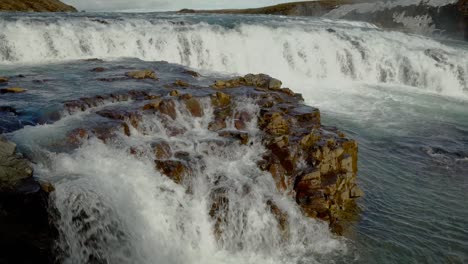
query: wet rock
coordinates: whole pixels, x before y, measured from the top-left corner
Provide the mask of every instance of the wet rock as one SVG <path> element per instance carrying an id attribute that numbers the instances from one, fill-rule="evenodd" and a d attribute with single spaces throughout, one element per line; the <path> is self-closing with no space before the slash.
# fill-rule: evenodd
<path id="1" fill-rule="evenodd" d="M 252 116 L 247 111 L 243 111 L 235 114 L 234 124 L 237 130 L 244 130 L 246 129 L 247 123 L 252 121 Z"/>
<path id="2" fill-rule="evenodd" d="M 217 92 L 216 94 L 211 97 L 211 101 L 213 106 L 216 107 L 226 107 L 230 105 L 231 103 L 231 96 L 227 94 L 221 92 Z"/>
<path id="3" fill-rule="evenodd" d="M 106 68 L 102 67 L 98 67 L 94 68 L 90 71 L 95 72 L 102 72 L 106 71 Z"/>
<path id="4" fill-rule="evenodd" d="M 249 137 L 248 133 L 239 131 L 223 131 L 218 133 L 218 135 L 222 137 L 235 140 L 240 142 L 240 144 L 245 145 L 249 142 Z"/>
<path id="5" fill-rule="evenodd" d="M 250 74 L 240 77 L 228 80 L 219 80 L 215 81 L 213 87 L 218 89 L 231 88 L 242 86 L 250 86 L 262 88 L 275 90 L 281 88 L 282 82 L 276 79 L 264 74 Z"/>
<path id="6" fill-rule="evenodd" d="M 0 83 L 8 83 L 9 79 L 5 77 L 0 77 Z"/>
<path id="7" fill-rule="evenodd" d="M 185 105 L 187 109 L 193 117 L 201 117 L 204 115 L 204 111 L 202 106 L 200 102 L 195 98 L 191 98 L 186 100 L 185 101 Z"/>
<path id="8" fill-rule="evenodd" d="M 11 93 L 23 93 L 27 91 L 26 89 L 18 87 L 12 87 L 8 88 L 4 88 L 0 89 L 0 93 L 2 94 Z"/>
<path id="9" fill-rule="evenodd" d="M 225 81 L 220 80 L 212 87 L 197 87 L 195 94 L 188 89 L 172 87 L 171 96 L 161 97 L 142 91 L 133 91 L 98 97 L 83 98 L 66 103 L 66 108 L 83 110 L 102 105 L 106 102 L 119 102 L 133 100 L 131 107 L 122 109 L 117 106 L 108 106 L 94 113 L 108 119 L 112 123 L 107 126 L 102 124 L 92 129 L 74 131 L 69 138 L 71 143 L 76 144 L 90 136 L 96 136 L 106 142 L 110 140 L 123 129 L 126 135 L 130 135 L 131 126 L 138 128 L 143 115 L 157 115 L 168 136 L 172 137 L 186 133 L 188 129 L 174 121 L 179 113 L 193 117 L 212 116 L 207 128 L 220 136 L 216 141 L 200 142 L 196 148 L 203 153 L 217 153 L 222 148 L 237 142 L 244 145 L 250 142 L 250 126 L 257 125 L 265 152 L 262 160 L 257 162 L 259 168 L 270 173 L 279 191 L 292 197 L 302 209 L 305 215 L 327 221 L 331 229 L 338 233 L 342 233 L 348 214 L 355 209 L 355 199 L 364 194 L 356 183 L 357 172 L 358 144 L 336 128 L 322 126 L 319 109 L 303 105 L 301 96 L 286 88 L 281 88 L 281 82 L 266 75 L 259 74 L 241 77 Z M 184 180 L 191 176 L 191 169 L 198 168 L 200 160 L 183 151 L 173 151 L 166 141 L 158 141 L 151 144 L 156 159 L 155 163 L 156 169 L 179 184 L 185 184 Z M 229 202 L 221 191 L 214 196 L 210 214 L 215 222 L 216 235 L 222 234 L 222 222 L 225 216 L 223 212 L 217 212 Z M 237 109 L 236 103 L 249 99 L 258 105 L 258 115 L 246 110 Z M 268 205 L 281 227 L 287 224 L 279 208 L 272 203 Z M 213 113 L 206 113 L 200 100 L 210 100 Z M 167 89 L 160 92 L 167 95 Z"/>
<path id="10" fill-rule="evenodd" d="M 154 151 L 154 152 L 156 159 L 160 160 L 164 160 L 169 159 L 172 157 L 172 151 L 170 146 L 168 142 L 161 140 L 157 142 L 151 144 L 151 146 Z"/>
<path id="11" fill-rule="evenodd" d="M 175 97 L 176 97 L 180 96 L 180 92 L 177 90 L 172 90 L 169 95 Z"/>
<path id="12" fill-rule="evenodd" d="M 48 196 L 50 191 L 53 191 L 53 186 L 49 184 L 42 185 L 31 176 L 33 172 L 29 162 L 16 153 L 16 145 L 0 137 L 0 246 L 1 250 L 0 259 L 0 263 L 53 263 L 53 248 L 57 233 L 54 227 L 50 224 L 48 210 Z M 20 249 L 21 254 L 18 253 Z"/>
<path id="13" fill-rule="evenodd" d="M 288 228 L 288 218 L 287 214 L 282 211 L 273 201 L 269 200 L 268 202 L 267 200 L 267 206 L 270 210 L 271 212 L 277 220 L 280 230 L 284 232 L 287 232 Z M 283 233 L 283 239 L 286 239 L 288 234 L 287 233 Z"/>
<path id="14" fill-rule="evenodd" d="M 4 138 L 0 137 L 0 189 L 2 190 L 9 189 L 13 190 L 22 183 L 25 179 L 32 177 L 32 169 L 27 161 L 16 155 L 16 146 L 14 143 L 6 141 Z"/>
<path id="15" fill-rule="evenodd" d="M 174 86 L 181 87 L 189 87 L 190 85 L 190 84 L 184 81 L 180 80 L 176 80 L 174 83 Z"/>
<path id="16" fill-rule="evenodd" d="M 161 113 L 166 115 L 170 117 L 174 120 L 177 118 L 177 114 L 176 110 L 175 103 L 173 100 L 167 99 L 166 100 L 162 100 L 158 105 L 157 110 Z"/>
<path id="17" fill-rule="evenodd" d="M 281 113 L 273 113 L 270 118 L 269 116 L 268 119 L 268 124 L 266 127 L 266 132 L 272 135 L 277 136 L 288 134 L 289 130 L 289 125 L 287 120 L 283 117 Z"/>
<path id="18" fill-rule="evenodd" d="M 83 141 L 84 140 L 89 138 L 89 134 L 88 131 L 82 128 L 78 128 L 73 130 L 68 134 L 67 139 L 68 143 L 74 146 L 80 145 Z"/>
<path id="19" fill-rule="evenodd" d="M 186 70 L 181 73 L 186 74 L 196 78 L 201 77 L 201 75 L 197 72 L 190 70 Z"/>
<path id="20" fill-rule="evenodd" d="M 227 126 L 224 120 L 220 119 L 215 119 L 215 120 L 209 123 L 208 129 L 211 131 L 218 131 L 223 129 L 227 127 Z"/>
<path id="21" fill-rule="evenodd" d="M 103 117 L 116 120 L 129 121 L 129 122 L 134 128 L 138 128 L 140 121 L 141 123 L 141 116 L 138 112 L 134 111 L 129 111 L 125 109 L 104 109 L 97 112 L 95 113 Z"/>
<path id="22" fill-rule="evenodd" d="M 137 71 L 131 71 L 126 73 L 126 76 L 135 79 L 157 79 L 156 73 L 154 71 L 150 70 L 139 70 Z"/>
<path id="23" fill-rule="evenodd" d="M 175 182 L 179 184 L 184 180 L 184 177 L 188 176 L 190 171 L 188 167 L 184 162 L 176 160 L 157 160 L 155 161 L 156 165 L 156 169 L 166 176 L 171 179 Z"/>

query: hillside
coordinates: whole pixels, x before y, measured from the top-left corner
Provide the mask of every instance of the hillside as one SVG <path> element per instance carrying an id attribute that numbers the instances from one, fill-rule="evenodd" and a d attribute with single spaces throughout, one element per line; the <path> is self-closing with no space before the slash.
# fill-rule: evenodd
<path id="1" fill-rule="evenodd" d="M 178 12 L 185 13 L 214 13 L 237 14 L 255 14 L 278 15 L 288 15 L 290 16 L 299 15 L 320 16 L 334 9 L 340 5 L 354 3 L 357 1 L 353 0 L 324 0 L 320 1 L 307 1 L 287 3 L 264 7 L 259 8 L 239 9 L 206 10 L 201 10 L 183 9 Z"/>
<path id="2" fill-rule="evenodd" d="M 63 3 L 57 0 L 0 0 L 0 11 L 7 11 L 30 12 L 76 12 L 77 10 L 73 7 L 69 5 Z"/>
<path id="3" fill-rule="evenodd" d="M 178 11 L 181 13 L 211 13 L 234 14 L 252 14 L 295 16 L 322 16 L 328 18 L 371 22 L 383 28 L 388 28 L 400 30 L 412 33 L 427 35 L 447 35 L 459 39 L 463 38 L 468 39 L 468 0 L 463 0 L 453 1 L 449 0 L 437 2 L 422 2 L 414 1 L 414 4 L 409 4 L 401 5 L 402 2 L 396 1 L 347 0 L 320 0 L 318 1 L 308 1 L 288 3 L 258 8 L 242 9 L 206 10 L 197 10 L 185 9 Z"/>

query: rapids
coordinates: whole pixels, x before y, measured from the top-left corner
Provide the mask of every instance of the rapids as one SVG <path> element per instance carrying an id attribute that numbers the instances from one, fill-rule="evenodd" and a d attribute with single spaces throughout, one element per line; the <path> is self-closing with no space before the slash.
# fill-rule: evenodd
<path id="1" fill-rule="evenodd" d="M 0 75 L 24 74 L 25 78 L 13 78 L 11 84 L 28 88 L 28 94 L 0 98 L 0 104 L 14 106 L 20 113 L 20 121 L 9 135 L 34 162 L 37 176 L 56 184 L 54 203 L 61 216 L 57 220 L 60 232 L 59 248 L 63 253 L 60 260 L 64 263 L 242 263 L 413 263 L 422 262 L 445 263 L 463 263 L 467 261 L 468 233 L 468 152 L 468 46 L 464 43 L 438 40 L 381 29 L 367 23 L 322 19 L 255 16 L 150 14 L 95 14 L 32 15 L 3 14 L 0 21 Z M 153 68 L 169 79 L 177 80 L 180 66 L 153 61 L 165 61 L 190 67 L 203 73 L 204 77 L 193 82 L 206 85 L 219 76 L 264 72 L 282 80 L 286 85 L 303 94 L 306 102 L 321 109 L 324 123 L 341 128 L 358 140 L 360 148 L 359 178 L 366 194 L 360 202 L 362 214 L 345 238 L 334 237 L 323 223 L 303 217 L 293 201 L 276 193 L 272 184 L 254 164 L 263 154 L 257 138 L 251 146 L 231 145 L 205 152 L 201 141 L 218 138 L 207 130 L 208 115 L 201 119 L 192 119 L 182 114 L 175 124 L 191 131 L 178 137 L 168 137 L 156 117 L 146 117 L 143 124 L 151 136 L 136 133 L 130 138 L 120 137 L 111 144 L 103 144 L 93 138 L 82 147 L 73 151 L 57 148 L 56 143 L 61 141 L 69 130 L 93 119 L 94 111 L 70 115 L 63 113 L 57 122 L 41 122 L 66 99 L 132 89 L 124 83 L 109 84 L 96 81 L 88 69 L 103 65 L 116 74 L 127 68 Z M 129 146 L 142 145 L 159 137 L 169 140 L 173 148 L 200 156 L 200 171 L 196 181 L 182 187 L 155 173 L 150 156 L 135 157 L 127 153 Z M 219 241 L 213 236 L 206 192 L 222 185 L 236 205 L 229 209 L 232 217 Z M 273 199 L 286 211 L 291 222 L 291 240 L 283 241 L 272 215 L 264 206 L 264 200 Z M 102 63 L 75 60 L 96 57 L 106 60 Z M 240 105 L 253 113 L 258 110 L 247 101 Z M 249 132 L 254 139 L 258 136 L 253 124 Z M 249 186 L 255 192 L 243 193 L 244 186 Z M 142 83 L 142 88 L 153 89 L 153 85 Z M 48 81 L 31 84 L 36 78 Z"/>

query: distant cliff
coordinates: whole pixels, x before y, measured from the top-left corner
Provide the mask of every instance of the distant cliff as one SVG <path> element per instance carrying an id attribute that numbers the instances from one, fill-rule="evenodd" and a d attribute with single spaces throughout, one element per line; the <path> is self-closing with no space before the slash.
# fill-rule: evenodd
<path id="1" fill-rule="evenodd" d="M 468 0 L 441 0 L 437 1 L 421 0 L 383 0 L 379 1 L 365 0 L 320 0 L 318 1 L 309 1 L 288 3 L 259 8 L 245 9 L 205 10 L 194 10 L 184 9 L 179 12 L 184 13 L 215 13 L 238 14 L 259 14 L 274 15 L 297 16 L 320 16 L 337 19 L 344 19 L 370 22 L 384 28 L 389 28 L 401 30 L 413 33 L 428 35 L 447 35 L 456 38 L 464 38 L 468 40 Z"/>
<path id="2" fill-rule="evenodd" d="M 77 10 L 72 6 L 63 3 L 58 0 L 0 0 L 0 11 L 5 11 L 12 12 L 16 11 L 21 12 L 76 12 Z"/>

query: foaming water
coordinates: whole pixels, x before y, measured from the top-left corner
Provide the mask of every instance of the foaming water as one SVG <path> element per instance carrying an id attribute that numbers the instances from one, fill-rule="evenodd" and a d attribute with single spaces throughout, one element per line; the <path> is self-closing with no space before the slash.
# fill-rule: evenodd
<path id="1" fill-rule="evenodd" d="M 247 145 L 229 141 L 208 130 L 208 124 L 213 118 L 209 103 L 205 102 L 206 115 L 202 118 L 192 118 L 184 107 L 178 106 L 178 118 L 170 125 L 188 131 L 178 136 L 170 136 L 163 119 L 153 114 L 144 114 L 140 130 L 132 130 L 132 137 L 121 135 L 106 144 L 93 138 L 74 151 L 57 153 L 48 151 L 63 138 L 51 136 L 51 131 L 63 137 L 67 131 L 80 124 L 80 120 L 87 120 L 96 110 L 65 117 L 54 124 L 27 128 L 14 133 L 13 138 L 25 147 L 38 163 L 36 169 L 37 175 L 53 182 L 56 188 L 53 199 L 57 212 L 57 224 L 61 236 L 58 243 L 62 263 L 274 263 L 320 263 L 341 259 L 347 255 L 347 247 L 343 239 L 335 238 L 324 223 L 305 217 L 292 199 L 277 192 L 273 178 L 266 172 L 261 171 L 257 165 L 264 152 L 255 119 L 246 126 L 251 139 Z M 180 185 L 155 170 L 153 143 L 162 141 L 169 143 L 173 155 L 170 159 L 180 160 L 190 156 L 191 174 Z M 256 116 L 258 108 L 247 101 L 237 103 L 237 108 Z M 273 202 L 286 216 L 287 226 L 282 225 L 270 207 Z M 213 212 L 213 206 L 219 208 Z"/>
<path id="2" fill-rule="evenodd" d="M 66 17 L 41 15 L 16 17 L 11 15 L 1 22 L 0 45 L 1 66 L 10 76 L 25 72 L 26 78 L 12 78 L 11 84 L 30 89 L 23 97 L 0 97 L 1 104 L 13 104 L 26 112 L 25 121 L 36 120 L 34 110 L 41 113 L 64 100 L 122 89 L 133 89 L 129 82 L 103 83 L 88 69 L 99 66 L 109 68 L 102 77 L 120 76 L 129 68 L 152 68 L 172 79 L 178 67 L 150 61 L 163 59 L 202 70 L 204 77 L 187 81 L 200 85 L 212 84 L 211 76 L 260 72 L 271 74 L 304 96 L 306 102 L 321 109 L 323 122 L 343 129 L 359 142 L 359 180 L 367 196 L 360 200 L 361 217 L 346 235 L 352 245 L 332 237 L 321 223 L 302 217 L 292 201 L 271 191 L 272 184 L 253 164 L 262 154 L 253 125 L 249 130 L 254 146 L 227 145 L 207 154 L 200 143 L 219 138 L 206 130 L 206 120 L 178 119 L 176 125 L 193 131 L 174 138 L 168 137 L 155 116 L 144 119 L 145 130 L 153 135 L 133 133 L 131 138 L 119 137 L 111 145 L 92 140 L 73 152 L 56 151 L 55 141 L 59 143 L 66 131 L 86 122 L 92 111 L 66 117 L 53 124 L 26 128 L 14 133 L 12 138 L 39 161 L 35 170 L 58 186 L 55 199 L 60 212 L 61 242 L 67 263 L 99 262 L 100 256 L 118 263 L 234 263 L 328 263 L 332 262 L 393 263 L 467 263 L 468 231 L 467 181 L 468 109 L 466 100 L 468 59 L 466 43 L 443 43 L 418 36 L 380 30 L 370 24 L 346 21 L 257 17 L 205 16 L 187 16 L 152 14 L 101 15 L 76 15 Z M 199 156 L 202 173 L 197 171 L 193 180 L 180 187 L 154 171 L 152 155 L 128 155 L 129 147 L 142 146 L 143 153 L 148 153 L 148 143 L 157 139 L 168 140 L 172 148 Z M 232 217 L 221 236 L 209 231 L 217 224 L 208 218 L 212 191 L 220 189 L 220 183 L 230 187 L 229 199 L 235 202 L 235 208 L 226 208 Z M 289 240 L 285 241 L 275 219 L 264 203 L 271 199 L 287 213 L 291 226 Z M 105 62 L 71 62 L 67 60 L 93 57 L 105 58 Z M 50 82 L 32 86 L 34 78 L 52 78 Z M 138 88 L 153 89 L 154 84 L 141 82 Z M 17 32 L 21 32 L 36 44 L 19 39 Z M 255 192 L 245 192 L 245 184 L 255 185 Z M 145 61 L 115 59 L 123 56 L 140 58 Z M 26 65 L 46 61 L 55 63 L 40 65 Z"/>
<path id="3" fill-rule="evenodd" d="M 183 16 L 151 14 L 129 14 L 124 15 L 53 17 L 9 17 L 1 22 L 0 61 L 4 63 L 34 63 L 48 61 L 58 61 L 96 57 L 103 58 L 134 57 L 149 61 L 163 60 L 205 70 L 232 73 L 267 72 L 280 78 L 290 85 L 307 80 L 316 83 L 330 81 L 336 84 L 357 81 L 374 84 L 383 83 L 413 86 L 429 92 L 466 98 L 468 86 L 467 50 L 448 46 L 427 38 L 395 32 L 382 31 L 367 23 L 310 19 L 272 19 L 267 17 L 197 16 Z"/>

